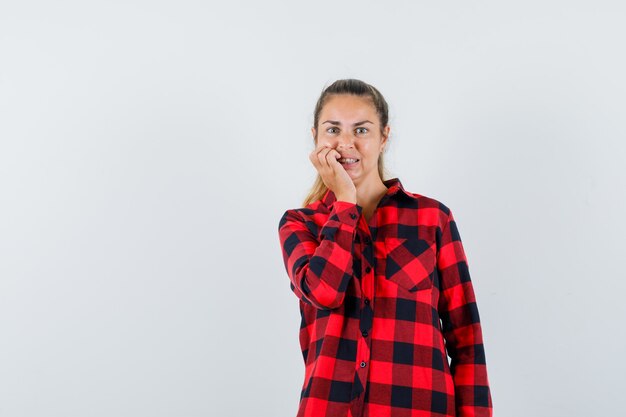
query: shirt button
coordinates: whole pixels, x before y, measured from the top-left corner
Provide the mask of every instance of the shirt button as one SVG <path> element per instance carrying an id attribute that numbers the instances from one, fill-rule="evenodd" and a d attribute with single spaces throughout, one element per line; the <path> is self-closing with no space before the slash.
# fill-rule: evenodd
<path id="1" fill-rule="evenodd" d="M 357 217 L 356 214 L 352 213 L 350 213 L 350 217 L 353 219 L 355 219 Z"/>
<path id="2" fill-rule="evenodd" d="M 367 298 L 365 298 L 364 302 L 367 306 L 369 304 L 370 300 Z"/>
<path id="3" fill-rule="evenodd" d="M 367 266 L 365 271 L 367 272 L 365 273 L 369 273 L 371 271 L 371 267 L 369 266 Z"/>
<path id="4" fill-rule="evenodd" d="M 363 336 L 366 337 L 368 336 L 368 332 L 365 330 L 363 330 L 362 333 Z"/>
<path id="5" fill-rule="evenodd" d="M 361 366 L 362 368 L 366 366 L 366 364 L 363 360 L 360 364 L 360 368 Z"/>

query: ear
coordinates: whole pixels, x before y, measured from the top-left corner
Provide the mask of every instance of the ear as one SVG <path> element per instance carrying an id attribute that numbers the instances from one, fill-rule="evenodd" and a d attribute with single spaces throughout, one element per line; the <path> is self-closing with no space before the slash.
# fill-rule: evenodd
<path id="1" fill-rule="evenodd" d="M 388 124 L 383 130 L 383 135 L 381 143 L 381 151 L 386 145 L 389 135 L 390 131 L 390 127 Z"/>
<path id="2" fill-rule="evenodd" d="M 316 134 L 316 130 L 315 127 L 312 127 L 311 130 L 312 136 L 315 141 Z"/>

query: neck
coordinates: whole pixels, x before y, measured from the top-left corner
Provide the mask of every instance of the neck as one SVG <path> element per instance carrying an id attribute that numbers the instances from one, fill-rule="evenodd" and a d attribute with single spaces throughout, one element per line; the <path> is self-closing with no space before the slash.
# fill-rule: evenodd
<path id="1" fill-rule="evenodd" d="M 376 172 L 372 179 L 356 185 L 357 195 L 357 203 L 363 207 L 376 206 L 382 197 L 384 196 L 388 189 L 387 188 L 379 176 L 377 172 Z"/>

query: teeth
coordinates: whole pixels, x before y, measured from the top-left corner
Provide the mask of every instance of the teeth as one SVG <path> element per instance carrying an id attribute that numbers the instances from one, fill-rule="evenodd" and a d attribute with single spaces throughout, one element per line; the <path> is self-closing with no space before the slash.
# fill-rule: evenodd
<path id="1" fill-rule="evenodd" d="M 358 159 L 350 158 L 341 158 L 340 157 L 339 162 L 344 163 L 353 163 L 357 161 L 358 161 Z"/>

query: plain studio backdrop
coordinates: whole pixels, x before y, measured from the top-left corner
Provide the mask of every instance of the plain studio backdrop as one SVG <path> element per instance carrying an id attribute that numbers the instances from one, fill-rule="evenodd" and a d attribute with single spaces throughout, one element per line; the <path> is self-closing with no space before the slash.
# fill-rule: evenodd
<path id="1" fill-rule="evenodd" d="M 104 1 L 3 1 L 0 5 L 0 416 L 147 416 L 294 417 L 305 370 L 297 338 L 300 320 L 297 297 L 290 290 L 278 240 L 278 221 L 286 209 L 299 207 L 316 175 L 308 157 L 313 145 L 310 133 L 314 105 L 323 88 L 339 78 L 359 78 L 377 87 L 389 101 L 391 133 L 387 164 L 408 190 L 438 199 L 453 209 L 465 248 L 480 311 L 495 417 L 616 416 L 623 408 L 625 335 L 624 272 L 626 123 L 626 7 L 620 1 L 532 1 L 364 2 L 302 2 Z"/>

